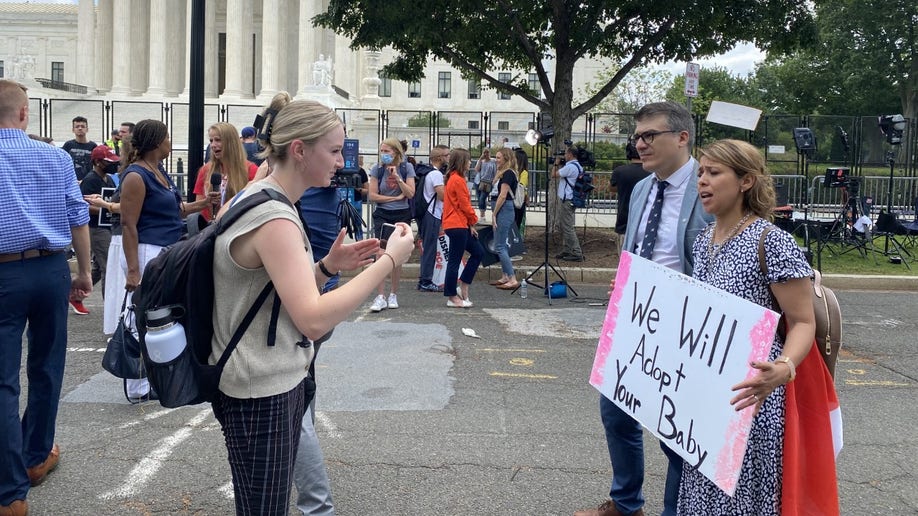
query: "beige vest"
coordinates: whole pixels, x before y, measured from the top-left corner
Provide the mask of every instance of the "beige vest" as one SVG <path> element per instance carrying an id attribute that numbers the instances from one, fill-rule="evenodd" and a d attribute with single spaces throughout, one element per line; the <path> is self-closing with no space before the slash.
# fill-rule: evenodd
<path id="1" fill-rule="evenodd" d="M 313 349 L 296 346 L 303 339 L 282 304 L 278 320 L 275 346 L 267 347 L 267 332 L 276 291 L 268 297 L 226 364 L 219 385 L 221 392 L 231 397 L 245 399 L 272 396 L 290 391 L 304 379 L 313 354 Z M 215 364 L 250 307 L 270 279 L 264 267 L 246 270 L 234 262 L 229 251 L 231 243 L 238 237 L 255 230 L 269 221 L 281 218 L 293 221 L 299 228 L 312 264 L 312 255 L 307 237 L 295 208 L 279 202 L 269 201 L 251 209 L 216 240 L 214 262 L 215 299 L 213 316 L 214 334 L 209 363 Z M 243 196 L 247 196 L 266 188 L 278 189 L 270 183 L 262 181 L 248 187 Z"/>

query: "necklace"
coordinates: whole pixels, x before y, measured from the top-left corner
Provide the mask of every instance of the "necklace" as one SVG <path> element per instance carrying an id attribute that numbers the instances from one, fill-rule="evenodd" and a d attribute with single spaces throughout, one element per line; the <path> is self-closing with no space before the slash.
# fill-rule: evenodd
<path id="1" fill-rule="evenodd" d="M 708 259 L 709 263 L 713 263 L 719 255 L 721 251 L 725 248 L 729 241 L 735 237 L 746 222 L 748 221 L 752 214 L 748 211 L 730 231 L 724 240 L 719 244 L 714 244 L 714 240 L 717 224 L 715 223 L 712 227 L 711 236 L 708 243 Z"/>

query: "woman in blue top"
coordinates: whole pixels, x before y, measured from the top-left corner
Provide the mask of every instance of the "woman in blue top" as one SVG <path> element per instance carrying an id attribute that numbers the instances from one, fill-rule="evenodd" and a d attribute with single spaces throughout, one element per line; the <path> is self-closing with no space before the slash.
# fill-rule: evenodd
<path id="1" fill-rule="evenodd" d="M 128 157 L 128 165 L 123 172 L 120 203 L 123 253 L 121 264 L 125 274 L 125 289 L 132 293 L 140 283 L 142 272 L 147 262 L 158 254 L 162 248 L 178 242 L 183 233 L 183 218 L 192 213 L 198 212 L 211 205 L 221 194 L 217 191 L 192 203 L 183 202 L 178 189 L 166 173 L 161 163 L 171 152 L 171 141 L 166 125 L 156 120 L 142 120 L 136 124 L 132 137 L 132 148 Z M 127 380 L 125 385 L 126 395 L 130 400 L 142 398 L 149 393 L 149 384 L 145 379 L 137 380 Z"/>

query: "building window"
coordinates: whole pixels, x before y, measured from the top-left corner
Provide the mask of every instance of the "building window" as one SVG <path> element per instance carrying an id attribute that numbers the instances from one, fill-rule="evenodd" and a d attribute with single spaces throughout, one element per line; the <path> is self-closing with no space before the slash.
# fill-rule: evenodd
<path id="1" fill-rule="evenodd" d="M 477 120 L 469 120 L 468 123 L 468 129 L 478 130 L 480 128 L 479 121 Z"/>
<path id="2" fill-rule="evenodd" d="M 64 82 L 64 62 L 51 62 L 51 80 L 54 82 Z"/>
<path id="3" fill-rule="evenodd" d="M 378 76 L 381 82 L 379 88 L 379 97 L 392 97 L 392 81 L 383 71 L 378 72 Z"/>
<path id="4" fill-rule="evenodd" d="M 511 79 L 511 73 L 500 72 L 498 76 L 499 81 L 503 83 L 509 83 Z M 509 93 L 499 92 L 498 95 L 499 100 L 510 100 L 511 96 Z"/>
<path id="5" fill-rule="evenodd" d="M 468 79 L 468 99 L 480 99 L 481 84 L 479 79 Z"/>
<path id="6" fill-rule="evenodd" d="M 0 60 L 0 78 L 1 78 L 5 77 L 4 62 L 3 60 Z"/>
<path id="7" fill-rule="evenodd" d="M 451 72 L 438 72 L 438 98 L 445 99 L 451 98 Z"/>
<path id="8" fill-rule="evenodd" d="M 408 84 L 408 98 L 421 98 L 421 82 L 413 82 Z"/>
<path id="9" fill-rule="evenodd" d="M 499 121 L 498 124 L 498 130 L 503 131 L 509 131 L 509 121 Z"/>
<path id="10" fill-rule="evenodd" d="M 528 85 L 529 89 L 533 95 L 537 97 L 541 97 L 540 92 L 541 89 L 538 74 L 534 73 L 530 73 L 528 76 Z"/>

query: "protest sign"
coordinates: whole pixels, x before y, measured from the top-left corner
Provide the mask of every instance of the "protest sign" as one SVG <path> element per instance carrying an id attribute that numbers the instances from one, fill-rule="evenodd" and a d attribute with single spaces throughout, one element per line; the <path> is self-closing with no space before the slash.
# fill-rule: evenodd
<path id="1" fill-rule="evenodd" d="M 749 362 L 767 360 L 779 318 L 777 313 L 628 252 L 622 254 L 596 353 L 590 383 L 728 494 L 733 494 L 742 464 L 753 415 L 753 406 L 737 413 L 728 401 L 735 395 L 732 386 L 757 374 Z"/>
<path id="2" fill-rule="evenodd" d="M 449 238 L 441 229 L 437 242 L 437 250 L 435 260 L 434 270 L 432 276 L 432 283 L 441 288 L 445 286 L 446 268 L 448 264 L 449 244 Z M 463 257 L 460 262 L 458 273 L 460 276 L 467 260 Z"/>

